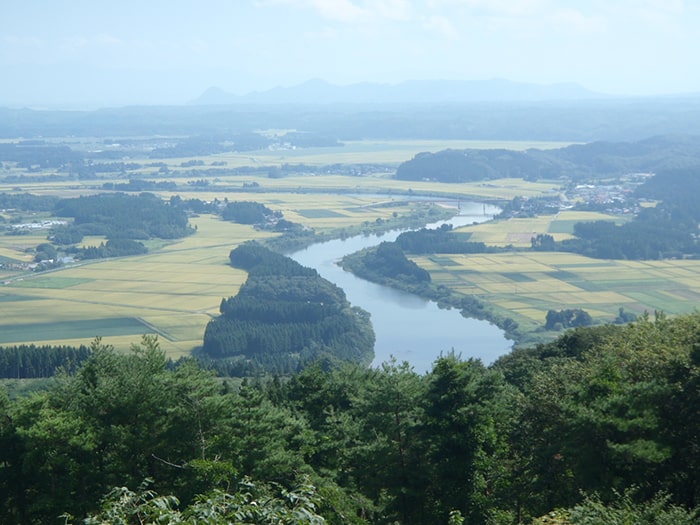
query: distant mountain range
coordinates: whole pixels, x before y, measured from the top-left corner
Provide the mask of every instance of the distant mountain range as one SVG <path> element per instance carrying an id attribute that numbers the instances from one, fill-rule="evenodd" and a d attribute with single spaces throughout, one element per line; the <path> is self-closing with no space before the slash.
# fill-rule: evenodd
<path id="1" fill-rule="evenodd" d="M 604 94 L 594 92 L 573 83 L 561 83 L 545 85 L 515 82 L 500 79 L 473 81 L 447 80 L 413 80 L 395 84 L 359 83 L 342 86 L 335 85 L 316 79 L 295 86 L 287 87 L 277 87 L 269 90 L 252 92 L 244 95 L 235 95 L 215 87 L 209 88 L 200 96 L 189 104 L 196 105 L 226 105 L 246 103 L 271 104 L 330 104 L 334 103 L 367 104 L 444 103 L 485 102 L 508 101 L 518 102 L 537 101 L 561 101 L 584 100 L 607 98 Z"/>

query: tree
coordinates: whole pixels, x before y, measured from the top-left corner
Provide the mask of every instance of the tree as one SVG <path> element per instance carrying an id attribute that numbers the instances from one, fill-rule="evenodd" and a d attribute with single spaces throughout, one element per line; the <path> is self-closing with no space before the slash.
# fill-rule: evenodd
<path id="1" fill-rule="evenodd" d="M 555 330 L 563 328 L 567 328 L 587 326 L 591 325 L 593 322 L 592 318 L 589 313 L 581 309 L 565 309 L 557 311 L 553 310 L 548 310 L 546 317 L 545 329 L 550 330 Z"/>
<path id="2" fill-rule="evenodd" d="M 49 260 L 55 261 L 58 257 L 58 253 L 56 249 L 52 244 L 48 243 L 41 243 L 36 248 L 36 254 L 34 258 L 36 262 L 48 261 Z"/>
<path id="3" fill-rule="evenodd" d="M 322 525 L 327 522 L 317 512 L 319 500 L 314 487 L 307 482 L 290 491 L 279 487 L 274 495 L 259 490 L 257 486 L 250 482 L 241 483 L 239 490 L 232 494 L 218 490 L 200 496 L 182 511 L 178 509 L 180 503 L 176 496 L 161 496 L 149 489 L 147 479 L 136 492 L 126 487 L 117 487 L 110 491 L 104 500 L 101 510 L 88 516 L 83 522 L 86 525 L 145 523 L 161 523 L 190 525 L 205 524 L 217 525 L 221 524 L 244 525 Z M 71 524 L 75 518 L 69 514 L 64 514 L 65 524 Z"/>
<path id="4" fill-rule="evenodd" d="M 509 420 L 501 410 L 504 406 L 498 400 L 507 390 L 501 374 L 486 369 L 478 360 L 461 361 L 453 355 L 438 359 L 427 378 L 427 390 L 424 401 L 425 418 L 421 431 L 422 439 L 427 452 L 429 482 L 425 489 L 425 509 L 431 509 L 432 517 L 424 516 L 422 522 L 446 522 L 451 510 L 459 510 L 468 522 L 482 523 L 497 504 L 494 494 L 499 477 L 497 459 L 505 442 L 505 432 L 500 432 L 496 421 L 500 419 L 504 423 Z"/>
<path id="5" fill-rule="evenodd" d="M 359 424 L 357 439 L 363 444 L 350 452 L 351 463 L 356 469 L 355 476 L 364 493 L 378 504 L 382 504 L 384 517 L 406 523 L 417 523 L 421 514 L 420 502 L 425 480 L 425 466 L 418 438 L 418 422 L 424 418 L 421 402 L 425 394 L 425 385 L 407 362 L 399 364 L 393 360 L 382 364 L 379 370 L 368 372 L 356 394 L 357 398 L 354 404 L 355 419 Z"/>
<path id="6" fill-rule="evenodd" d="M 553 236 L 548 234 L 544 234 L 540 233 L 531 239 L 531 246 L 533 250 L 538 251 L 556 251 L 556 244 Z"/>
<path id="7" fill-rule="evenodd" d="M 700 492 L 693 473 L 700 463 L 696 442 L 700 433 L 695 423 L 697 414 L 697 368 L 693 361 L 693 349 L 698 343 L 700 316 L 695 314 L 670 320 L 661 315 L 654 320 L 645 319 L 610 331 L 607 336 L 576 359 L 562 360 L 538 373 L 526 391 L 526 401 L 520 424 L 522 454 L 529 457 L 525 478 L 530 480 L 531 507 L 537 515 L 556 507 L 571 507 L 579 500 L 580 492 L 599 493 L 606 502 L 614 491 L 622 492 L 643 480 L 636 493 L 640 500 L 648 499 L 661 492 L 673 493 L 674 501 L 691 508 L 698 504 Z"/>

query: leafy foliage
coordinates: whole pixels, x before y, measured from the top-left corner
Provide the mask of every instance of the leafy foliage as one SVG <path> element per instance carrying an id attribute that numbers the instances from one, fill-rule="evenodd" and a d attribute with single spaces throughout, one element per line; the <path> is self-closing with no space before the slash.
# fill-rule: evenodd
<path id="1" fill-rule="evenodd" d="M 137 492 L 124 487 L 115 488 L 107 495 L 99 512 L 88 517 L 83 521 L 84 525 L 128 525 L 132 523 L 159 523 L 191 525 L 202 524 L 289 525 L 323 525 L 327 522 L 316 513 L 317 501 L 314 486 L 305 484 L 294 490 L 290 491 L 280 488 L 278 496 L 264 496 L 256 495 L 256 485 L 246 482 L 233 494 L 218 490 L 200 496 L 190 505 L 182 511 L 178 510 L 179 500 L 173 496 L 160 496 L 154 491 L 147 489 L 146 483 L 142 484 Z M 72 516 L 64 515 L 67 524 L 72 521 Z"/>
<path id="2" fill-rule="evenodd" d="M 553 310 L 548 310 L 546 317 L 545 329 L 550 330 L 565 328 L 573 328 L 583 326 L 590 326 L 593 322 L 591 316 L 585 311 L 581 309 L 565 309 L 557 311 Z"/>
<path id="3" fill-rule="evenodd" d="M 322 360 L 287 378 L 270 378 L 233 383 L 216 378 L 189 359 L 174 366 L 166 360 L 154 337 L 147 337 L 126 356 L 95 340 L 90 357 L 73 376 L 63 375 L 45 392 L 13 401 L 0 389 L 0 520 L 4 523 L 47 523 L 67 511 L 88 523 L 291 523 L 368 524 L 479 523 L 499 525 L 552 523 L 563 525 L 625 523 L 657 525 L 696 523 L 700 492 L 697 473 L 700 468 L 700 313 L 670 319 L 661 314 L 626 324 L 571 329 L 554 342 L 513 352 L 490 367 L 449 354 L 436 360 L 431 371 L 419 376 L 406 363 L 389 362 L 373 370 L 351 362 L 335 368 Z"/>
<path id="4" fill-rule="evenodd" d="M 532 525 L 625 525 L 629 524 L 640 525 L 691 525 L 697 523 L 698 513 L 670 503 L 670 496 L 661 494 L 656 496 L 648 502 L 638 503 L 634 501 L 634 491 L 630 490 L 621 495 L 617 494 L 612 502 L 604 503 L 598 495 L 587 496 L 583 502 L 570 509 L 565 509 L 554 511 L 534 521 Z"/>

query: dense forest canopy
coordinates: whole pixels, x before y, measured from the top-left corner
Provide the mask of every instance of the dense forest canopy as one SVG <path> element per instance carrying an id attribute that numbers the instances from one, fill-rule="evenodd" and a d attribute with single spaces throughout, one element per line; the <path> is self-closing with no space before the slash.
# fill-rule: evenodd
<path id="1" fill-rule="evenodd" d="M 641 208 L 632 220 L 619 226 L 609 221 L 583 222 L 576 224 L 573 231 L 575 238 L 556 243 L 551 236 L 541 234 L 533 238 L 532 248 L 539 251 L 570 251 L 590 257 L 608 259 L 657 259 L 698 256 L 700 249 L 697 232 L 700 216 L 696 197 L 700 191 L 700 140 L 688 137 L 680 138 L 658 137 L 635 143 L 596 143 L 570 146 L 559 150 L 514 152 L 503 155 L 500 150 L 449 150 L 436 153 L 423 153 L 398 167 L 396 178 L 408 180 L 438 180 L 442 182 L 460 182 L 491 179 L 500 176 L 519 176 L 523 177 L 562 176 L 566 178 L 620 176 L 638 171 L 653 172 L 653 176 L 648 176 L 620 206 L 636 207 L 639 200 L 658 201 L 655 206 Z M 403 250 L 410 253 L 474 253 L 494 250 L 483 245 L 467 242 L 455 234 L 439 231 L 423 231 L 403 233 L 396 241 Z M 559 202 L 540 199 L 530 205 L 530 213 L 552 214 L 558 211 Z M 505 207 L 508 213 L 522 209 L 522 199 L 517 197 Z M 544 174 L 542 165 L 532 164 L 534 156 L 557 170 Z M 587 208 L 590 203 L 582 203 L 580 207 Z"/>
<path id="2" fill-rule="evenodd" d="M 36 195 L 28 193 L 3 193 L 0 193 L 0 209 L 6 210 L 9 209 L 15 209 L 25 211 L 53 211 L 60 197 L 44 195 Z"/>
<path id="3" fill-rule="evenodd" d="M 202 370 L 191 360 L 170 364 L 151 335 L 125 355 L 96 340 L 85 363 L 72 375 L 60 376 L 49 390 L 13 401 L 0 389 L 0 522 L 47 524 L 66 511 L 75 516 L 118 516 L 128 513 L 187 518 L 183 523 L 219 523 L 198 513 L 204 508 L 221 513 L 257 501 L 261 512 L 291 512 L 279 495 L 292 491 L 309 512 L 332 524 L 386 524 L 465 523 L 499 525 L 550 523 L 555 511 L 559 524 L 615 523 L 690 525 L 698 520 L 700 454 L 698 450 L 700 393 L 700 313 L 671 319 L 659 315 L 624 326 L 612 325 L 571 330 L 552 343 L 513 351 L 489 367 L 451 355 L 438 358 L 429 372 L 419 376 L 408 365 L 389 362 L 374 370 L 353 363 L 334 368 L 320 363 L 288 378 L 244 382 L 235 387 Z M 251 523 L 269 523 L 258 515 Z M 123 487 L 104 500 L 112 487 Z"/>
<path id="4" fill-rule="evenodd" d="M 463 253 L 482 253 L 488 250 L 487 246 L 482 242 L 473 242 L 469 241 L 470 234 L 466 234 L 452 231 L 452 226 L 445 224 L 439 228 L 433 229 L 423 228 L 419 230 L 403 232 L 397 238 L 395 242 L 404 252 L 414 254 L 433 254 L 450 253 L 454 254 Z"/>
<path id="5" fill-rule="evenodd" d="M 429 272 L 421 268 L 414 262 L 408 259 L 397 243 L 383 242 L 376 247 L 365 250 L 358 255 L 359 264 L 353 267 L 353 272 L 359 276 L 377 282 L 382 282 L 388 279 L 397 280 L 413 286 L 430 283 L 431 279 Z"/>
<path id="6" fill-rule="evenodd" d="M 191 232 L 186 214 L 151 193 L 142 193 L 136 196 L 119 193 L 104 193 L 94 195 L 62 200 L 57 203 L 54 212 L 56 216 L 73 218 L 75 226 L 87 231 L 115 238 L 148 239 L 152 237 L 167 239 L 183 237 Z"/>
<path id="7" fill-rule="evenodd" d="M 319 276 L 317 272 L 255 243 L 247 243 L 233 250 L 230 255 L 231 265 L 248 271 L 248 278 L 236 296 L 221 300 L 220 316 L 208 322 L 201 353 L 206 357 L 214 360 L 211 365 L 230 374 L 250 373 L 251 369 L 276 373 L 289 373 L 299 370 L 309 363 L 320 359 L 369 363 L 373 355 L 374 333 L 367 313 L 349 304 L 342 289 Z"/>
<path id="8" fill-rule="evenodd" d="M 80 248 L 73 246 L 65 248 L 66 253 L 85 259 L 89 259 L 142 254 L 148 251 L 141 241 L 154 238 L 167 239 L 176 239 L 190 234 L 194 231 L 189 225 L 186 211 L 150 193 L 142 193 L 136 196 L 122 193 L 104 193 L 68 199 L 62 199 L 56 202 L 53 211 L 55 216 L 74 219 L 69 225 L 58 225 L 52 229 L 49 238 L 56 246 L 73 245 L 82 241 L 84 235 L 102 235 L 108 239 L 99 245 Z"/>
<path id="9" fill-rule="evenodd" d="M 52 377 L 60 371 L 73 371 L 83 363 L 90 355 L 89 348 L 83 345 L 77 347 L 43 345 L 39 346 L 32 345 L 21 345 L 0 347 L 0 378 L 14 378 L 18 379 L 31 378 L 47 378 Z"/>

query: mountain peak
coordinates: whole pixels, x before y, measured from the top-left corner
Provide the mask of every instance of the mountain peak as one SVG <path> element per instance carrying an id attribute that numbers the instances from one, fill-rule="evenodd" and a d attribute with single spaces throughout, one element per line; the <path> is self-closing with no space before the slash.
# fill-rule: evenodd
<path id="1" fill-rule="evenodd" d="M 392 85 L 366 82 L 340 86 L 331 84 L 322 79 L 314 78 L 297 85 L 286 87 L 279 86 L 265 91 L 252 92 L 245 95 L 233 95 L 219 88 L 212 87 L 208 89 L 192 103 L 198 105 L 255 103 L 260 104 L 320 104 L 343 103 L 377 103 L 381 104 L 402 103 L 451 103 L 528 101 L 578 100 L 602 98 L 606 96 L 590 91 L 575 83 L 535 84 L 515 82 L 503 79 L 496 79 L 472 81 L 456 80 L 411 80 Z"/>

